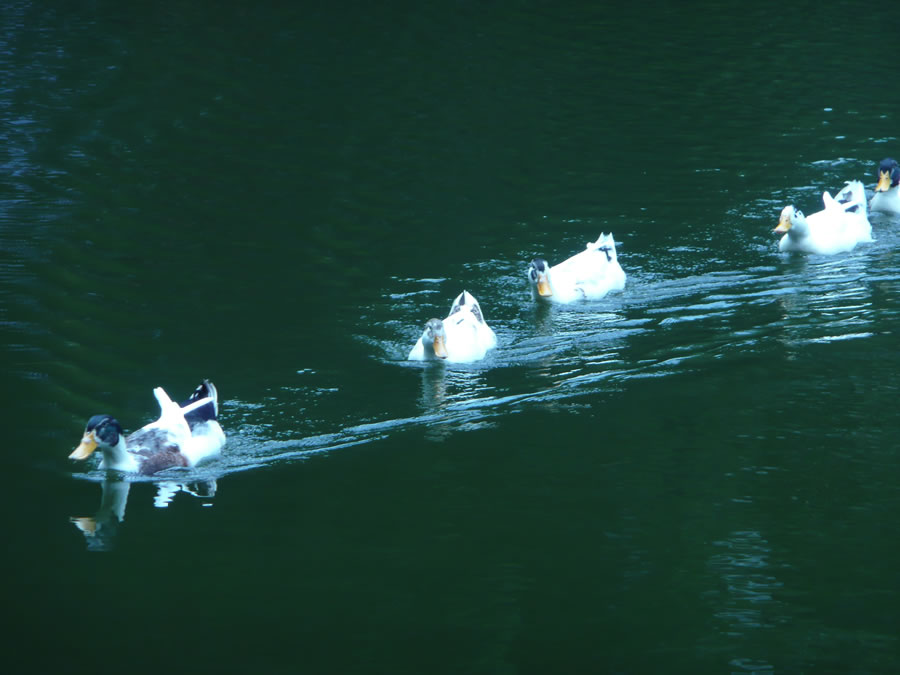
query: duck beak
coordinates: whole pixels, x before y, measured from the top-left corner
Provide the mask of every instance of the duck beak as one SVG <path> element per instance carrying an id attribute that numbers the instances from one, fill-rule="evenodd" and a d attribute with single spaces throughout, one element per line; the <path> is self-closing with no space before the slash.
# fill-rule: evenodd
<path id="1" fill-rule="evenodd" d="M 83 460 L 88 458 L 97 448 L 97 443 L 93 430 L 83 436 L 82 440 L 78 447 L 69 455 L 69 459 L 78 460 Z"/>
<path id="2" fill-rule="evenodd" d="M 552 296 L 552 292 L 549 283 L 545 277 L 538 280 L 537 285 L 537 290 L 539 295 L 543 297 L 548 297 Z"/>
<path id="3" fill-rule="evenodd" d="M 447 353 L 444 342 L 443 336 L 435 336 L 433 344 L 434 352 L 437 357 L 443 359 L 447 359 Z"/>
<path id="4" fill-rule="evenodd" d="M 888 191 L 891 185 L 891 179 L 890 172 L 886 171 L 882 171 L 879 175 L 879 180 L 875 189 L 876 192 L 884 192 Z"/>
<path id="5" fill-rule="evenodd" d="M 791 227 L 791 223 L 789 217 L 782 216 L 777 226 L 772 232 L 782 234 L 789 232 L 788 231 Z"/>
<path id="6" fill-rule="evenodd" d="M 97 528 L 97 523 L 95 519 L 90 517 L 85 517 L 77 518 L 73 517 L 69 519 L 81 532 L 88 536 L 95 536 Z"/>

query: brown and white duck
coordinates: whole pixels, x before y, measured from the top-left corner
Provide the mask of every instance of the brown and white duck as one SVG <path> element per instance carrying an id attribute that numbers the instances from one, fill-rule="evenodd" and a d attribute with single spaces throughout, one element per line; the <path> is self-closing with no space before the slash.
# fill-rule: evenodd
<path id="1" fill-rule="evenodd" d="M 190 467 L 220 453 L 226 439 L 217 419 L 218 411 L 217 390 L 211 382 L 205 379 L 182 405 L 171 400 L 163 388 L 159 386 L 153 390 L 161 410 L 159 419 L 126 436 L 117 420 L 109 415 L 95 415 L 88 421 L 81 443 L 68 457 L 74 460 L 86 460 L 99 447 L 103 456 L 98 468 L 109 470 L 149 475 L 170 467 Z"/>

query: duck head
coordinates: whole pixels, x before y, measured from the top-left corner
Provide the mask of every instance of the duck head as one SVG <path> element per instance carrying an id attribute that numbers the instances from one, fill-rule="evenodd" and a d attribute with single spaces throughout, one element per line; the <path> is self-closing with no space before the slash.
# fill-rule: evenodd
<path id="1" fill-rule="evenodd" d="M 772 232 L 782 234 L 788 233 L 792 228 L 805 229 L 806 225 L 806 220 L 803 212 L 797 209 L 792 204 L 783 208 L 777 227 Z"/>
<path id="2" fill-rule="evenodd" d="M 896 160 L 891 158 L 886 158 L 880 162 L 877 175 L 878 181 L 875 190 L 877 192 L 886 192 L 890 189 L 900 184 L 900 166 Z"/>
<path id="3" fill-rule="evenodd" d="M 443 323 L 440 319 L 432 318 L 427 321 L 422 337 L 422 342 L 427 352 L 431 350 L 437 358 L 443 359 L 447 359 L 446 340 L 446 336 Z"/>
<path id="4" fill-rule="evenodd" d="M 530 264 L 528 270 L 528 277 L 534 291 L 541 297 L 548 297 L 553 295 L 548 276 L 549 266 L 545 260 L 540 258 L 535 258 Z"/>
<path id="5" fill-rule="evenodd" d="M 86 460 L 99 447 L 103 450 L 116 448 L 119 444 L 123 437 L 123 431 L 117 420 L 109 415 L 94 415 L 87 423 L 81 443 L 68 457 L 74 460 Z"/>

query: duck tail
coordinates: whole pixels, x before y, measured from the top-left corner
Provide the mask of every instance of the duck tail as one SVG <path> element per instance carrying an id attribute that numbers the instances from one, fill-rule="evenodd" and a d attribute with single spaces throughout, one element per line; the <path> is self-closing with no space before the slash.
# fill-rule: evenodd
<path id="1" fill-rule="evenodd" d="M 609 247 L 613 249 L 615 248 L 615 242 L 611 231 L 609 234 L 601 233 L 595 242 L 589 242 L 586 248 L 594 250 L 604 247 Z"/>
<path id="2" fill-rule="evenodd" d="M 859 181 L 847 181 L 845 187 L 835 196 L 834 200 L 844 211 L 866 215 L 866 210 L 867 206 L 864 185 Z"/>
<path id="3" fill-rule="evenodd" d="M 465 290 L 455 298 L 448 316 L 452 316 L 458 312 L 465 311 L 471 312 L 480 323 L 484 321 L 480 306 L 476 298 Z"/>
<path id="4" fill-rule="evenodd" d="M 208 380 L 204 379 L 200 385 L 194 390 L 187 400 L 180 404 L 185 418 L 191 428 L 198 424 L 217 419 L 218 411 L 218 401 L 217 390 L 213 383 Z"/>
<path id="5" fill-rule="evenodd" d="M 587 248 L 589 250 L 594 250 L 603 252 L 606 254 L 607 260 L 611 262 L 616 259 L 616 248 L 614 239 L 612 233 L 607 234 L 601 233 L 596 242 L 588 243 Z"/>
<path id="6" fill-rule="evenodd" d="M 450 312 L 451 315 L 461 310 L 468 305 L 473 304 L 477 304 L 477 302 L 472 295 L 465 290 L 463 290 L 453 301 Z"/>

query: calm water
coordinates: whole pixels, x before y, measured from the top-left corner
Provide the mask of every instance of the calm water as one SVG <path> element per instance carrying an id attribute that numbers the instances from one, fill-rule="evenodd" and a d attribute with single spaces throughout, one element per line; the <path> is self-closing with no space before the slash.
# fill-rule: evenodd
<path id="1" fill-rule="evenodd" d="M 0 195 L 0 317 L 4 332 L 8 599 L 7 661 L 18 672 L 82 669 L 141 672 L 642 673 L 883 673 L 898 669 L 900 470 L 897 407 L 900 218 L 872 215 L 876 242 L 835 257 L 779 255 L 772 229 L 787 202 L 811 213 L 849 178 L 873 187 L 878 159 L 900 155 L 900 95 L 890 63 L 900 12 L 842 3 L 770 10 L 697 3 L 609 11 L 593 3 L 405 4 L 280 8 L 241 4 L 12 3 L 0 8 L 0 127 L 4 183 Z M 90 415 L 108 411 L 131 430 L 154 418 L 153 385 L 182 398 L 205 376 L 218 384 L 228 445 L 220 461 L 130 484 L 66 460 Z M 556 263 L 611 230 L 629 280 L 624 293 L 570 307 L 535 307 L 525 286 L 524 269 L 536 254 Z M 501 343 L 484 361 L 470 366 L 408 364 L 406 354 L 430 316 L 443 316 L 463 287 L 477 296 Z"/>

